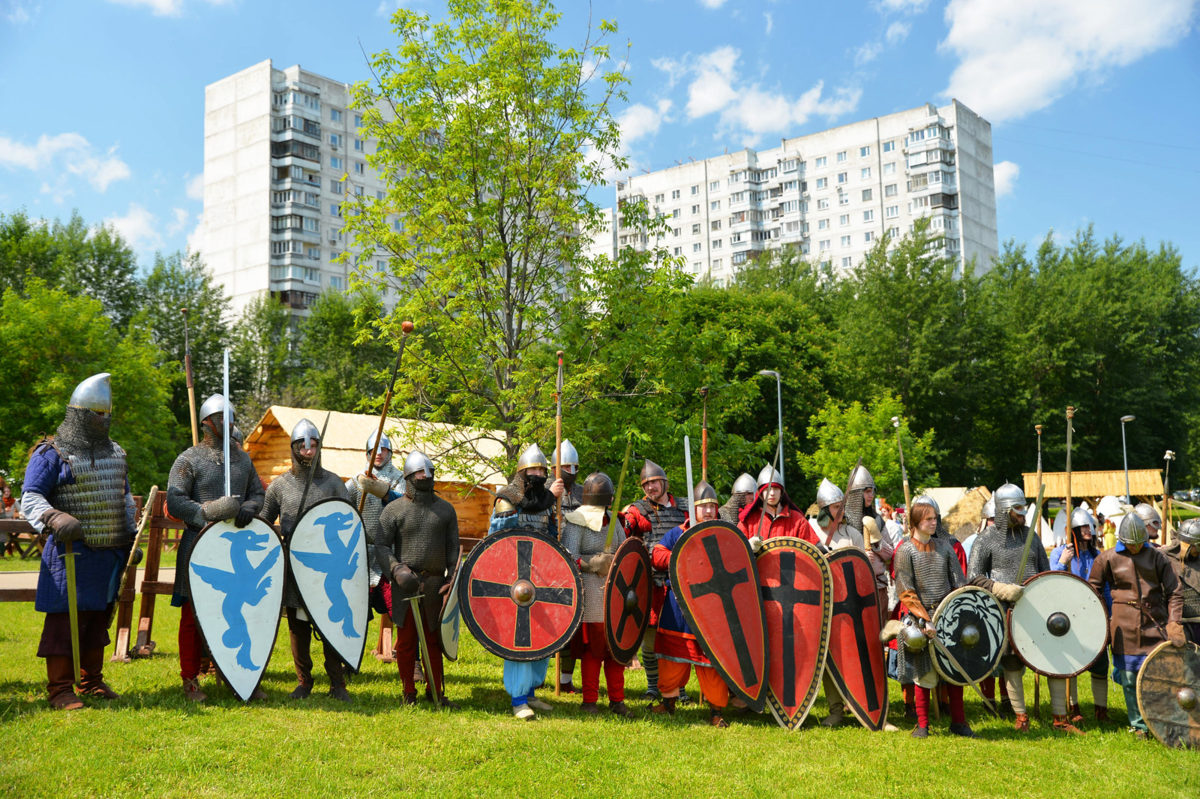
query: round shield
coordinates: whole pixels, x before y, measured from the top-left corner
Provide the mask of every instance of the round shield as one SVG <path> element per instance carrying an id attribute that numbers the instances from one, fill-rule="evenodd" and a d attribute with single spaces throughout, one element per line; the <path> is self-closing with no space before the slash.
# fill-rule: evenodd
<path id="1" fill-rule="evenodd" d="M 604 618 L 606 639 L 610 650 L 616 660 L 624 665 L 629 664 L 641 643 L 649 622 L 652 591 L 652 577 L 650 557 L 643 542 L 637 538 L 627 538 L 616 550 L 604 588 Z"/>
<path id="2" fill-rule="evenodd" d="M 940 676 L 954 685 L 965 685 L 978 682 L 991 674 L 1007 646 L 1007 632 L 1004 609 L 991 593 L 975 586 L 965 586 L 952 592 L 943 599 L 934 614 L 933 623 L 939 642 L 944 646 L 932 648 L 934 666 Z"/>
<path id="3" fill-rule="evenodd" d="M 564 647 L 579 628 L 582 617 L 582 580 L 569 554 L 557 543 L 528 528 L 513 528 L 487 537 L 470 552 L 463 566 L 459 587 L 460 612 L 468 628 L 485 649 L 505 659 L 516 661 L 535 661 L 548 657 Z"/>
<path id="4" fill-rule="evenodd" d="M 307 613 L 323 639 L 337 652 L 353 672 L 360 667 L 366 640 L 369 604 L 369 571 L 363 522 L 355 507 L 346 500 L 331 498 L 317 502 L 306 511 L 296 524 L 288 548 L 291 571 Z"/>
<path id="5" fill-rule="evenodd" d="M 1144 662 L 1138 674 L 1136 687 L 1138 707 L 1150 731 L 1164 745 L 1177 748 L 1200 749 L 1200 646 L 1190 642 L 1178 648 L 1167 642 L 1163 642 L 1154 649 Z"/>
<path id="6" fill-rule="evenodd" d="M 1089 583 L 1068 572 L 1052 571 L 1038 574 L 1025 581 L 1022 595 L 1009 612 L 1009 634 L 1015 650 L 1024 663 L 1035 671 L 1050 677 L 1066 678 L 1082 673 L 1104 650 L 1108 639 L 1107 614 L 1101 597 Z"/>
<path id="7" fill-rule="evenodd" d="M 460 628 L 460 610 L 458 594 L 459 578 L 462 572 L 463 555 L 460 547 L 459 555 L 451 582 L 451 587 L 445 598 L 440 616 L 440 634 L 443 655 L 450 661 L 456 661 L 458 656 Z"/>
<path id="8" fill-rule="evenodd" d="M 188 567 L 189 590 L 197 623 L 218 670 L 239 698 L 247 702 L 259 684 L 274 648 L 283 598 L 284 564 L 282 543 L 272 527 L 261 519 L 254 518 L 245 527 L 237 528 L 231 520 L 214 522 L 202 530 L 195 543 Z"/>

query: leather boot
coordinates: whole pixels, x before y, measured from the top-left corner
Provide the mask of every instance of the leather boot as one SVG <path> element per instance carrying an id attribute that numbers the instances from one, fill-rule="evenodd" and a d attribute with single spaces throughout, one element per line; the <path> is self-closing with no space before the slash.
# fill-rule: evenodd
<path id="1" fill-rule="evenodd" d="M 198 678 L 186 679 L 182 681 L 183 689 L 186 698 L 197 703 L 203 702 L 207 699 L 207 695 L 201 690 L 199 683 Z"/>
<path id="2" fill-rule="evenodd" d="M 1052 727 L 1057 732 L 1061 732 L 1073 735 L 1083 735 L 1082 731 L 1072 724 L 1068 715 L 1054 715 Z"/>
<path id="3" fill-rule="evenodd" d="M 47 683 L 48 698 L 52 708 L 60 710 L 74 710 L 83 708 L 83 703 L 76 695 L 74 691 L 74 683 L 73 664 L 71 656 L 50 656 L 45 658 L 48 678 Z"/>
<path id="4" fill-rule="evenodd" d="M 1016 714 L 1014 724 L 1014 730 L 1021 732 L 1028 732 L 1030 729 L 1030 721 L 1028 715 L 1024 713 Z"/>
<path id="5" fill-rule="evenodd" d="M 1108 723 L 1110 720 L 1107 707 L 1103 706 L 1094 706 L 1095 718 L 1098 723 Z"/>
<path id="6" fill-rule="evenodd" d="M 308 698 L 313 685 L 312 674 L 312 661 L 310 652 L 311 630 L 307 625 L 299 622 L 293 625 L 289 618 L 289 637 L 294 667 L 297 678 L 297 686 L 289 696 L 294 699 Z"/>
<path id="7" fill-rule="evenodd" d="M 651 711 L 656 714 L 674 715 L 677 701 L 676 697 L 664 697 L 657 703 L 651 706 Z"/>
<path id="8" fill-rule="evenodd" d="M 1083 722 L 1084 718 L 1082 714 L 1081 707 L 1077 704 L 1072 704 L 1069 706 L 1068 713 L 1069 721 L 1073 724 L 1078 724 Z"/>
<path id="9" fill-rule="evenodd" d="M 114 691 L 104 682 L 102 673 L 104 654 L 104 647 L 93 649 L 81 652 L 81 694 L 112 700 L 119 698 L 119 694 Z"/>

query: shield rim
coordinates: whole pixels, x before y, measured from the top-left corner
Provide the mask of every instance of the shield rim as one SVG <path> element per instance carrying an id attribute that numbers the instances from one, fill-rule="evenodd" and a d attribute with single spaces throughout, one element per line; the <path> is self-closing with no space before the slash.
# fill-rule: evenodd
<path id="1" fill-rule="evenodd" d="M 565 648 L 579 629 L 583 616 L 582 579 L 573 559 L 558 541 L 548 538 L 533 528 L 520 526 L 488 535 L 468 553 L 466 560 L 461 569 L 468 578 L 480 556 L 498 542 L 512 537 L 528 537 L 550 546 L 559 553 L 573 574 L 575 587 L 575 607 L 572 620 L 564 634 L 547 646 L 532 652 L 515 652 L 502 647 L 483 634 L 471 611 L 466 587 L 470 579 L 459 580 L 459 602 L 461 618 L 477 641 L 488 651 L 504 659 L 519 662 L 531 662 L 546 658 Z"/>
<path id="2" fill-rule="evenodd" d="M 451 587 L 444 599 L 441 611 L 439 615 L 439 635 L 442 653 L 445 658 L 452 662 L 456 662 L 458 657 L 459 645 L 461 638 L 461 627 L 462 617 L 460 609 L 452 655 L 446 643 L 445 629 L 447 625 L 446 616 L 452 600 L 458 608 L 461 608 L 458 598 L 459 575 L 461 575 L 464 556 L 462 546 L 460 545 L 458 558 L 455 565 L 455 570 L 451 580 Z"/>
<path id="3" fill-rule="evenodd" d="M 1110 633 L 1107 608 L 1102 597 L 1089 582 L 1068 571 L 1060 571 L 1048 570 L 1031 576 L 1022 583 L 1023 588 L 1042 576 L 1053 575 L 1068 577 L 1087 587 L 1105 612 L 1104 634 L 1104 641 L 1096 656 L 1097 657 L 1107 650 L 1110 640 Z M 1012 645 L 1012 649 L 1026 666 L 1037 673 L 1046 677 L 1067 679 L 1076 676 L 1089 668 L 1091 661 L 1076 671 L 1062 674 L 1049 672 L 1039 669 L 1028 660 L 1018 645 L 1016 637 L 1012 633 L 1012 616 L 1018 599 L 1013 608 L 1009 608 L 1006 613 L 1006 629 L 1008 633 L 1008 638 Z"/>
<path id="4" fill-rule="evenodd" d="M 941 663 L 943 656 L 936 646 L 932 654 L 933 663 L 935 670 L 940 677 L 951 684 L 963 686 L 977 684 L 995 671 L 996 666 L 1007 650 L 1009 645 L 1009 633 L 1008 614 L 998 600 L 989 592 L 977 586 L 965 585 L 958 588 L 946 595 L 935 611 L 933 619 L 933 624 L 936 632 L 938 620 L 942 617 L 942 610 L 952 598 L 964 593 L 980 592 L 989 597 L 999 613 L 1001 620 L 1002 640 L 993 663 L 985 675 L 975 682 L 968 681 L 960 682 L 948 674 L 944 668 L 951 665 Z"/>
<path id="5" fill-rule="evenodd" d="M 828 562 L 817 547 L 804 539 L 792 536 L 780 536 L 765 540 L 764 545 L 756 556 L 756 563 L 766 553 L 779 549 L 797 549 L 811 555 L 821 571 L 824 595 L 820 649 L 813 680 L 800 711 L 794 718 L 788 716 L 770 684 L 770 663 L 767 668 L 767 706 L 780 726 L 792 733 L 800 728 L 815 705 L 827 663 L 832 615 L 832 575 Z M 771 655 L 770 642 L 768 638 L 768 660 Z"/>
<path id="6" fill-rule="evenodd" d="M 627 666 L 631 663 L 648 628 L 651 608 L 653 601 L 653 572 L 649 553 L 641 539 L 629 536 L 617 549 L 613 557 L 613 563 L 605 582 L 603 596 L 605 638 L 611 655 L 623 666 Z M 609 611 L 612 588 L 617 570 L 616 566 L 628 557 L 636 557 L 643 562 L 645 569 L 648 600 L 634 645 L 626 654 L 624 650 L 617 646 L 610 622 Z M 628 554 L 636 550 L 635 555 Z"/>
<path id="7" fill-rule="evenodd" d="M 705 637 L 701 635 L 690 608 L 680 593 L 675 594 L 689 626 L 712 666 L 725 681 L 731 692 L 743 700 L 755 712 L 761 713 L 765 709 L 767 686 L 767 638 L 765 612 L 760 592 L 756 590 L 759 623 L 762 631 L 762 668 L 759 677 L 759 692 L 753 696 L 740 687 L 713 653 Z M 734 533 L 745 549 L 750 564 L 754 571 L 754 584 L 758 586 L 757 561 L 744 534 L 737 527 L 718 519 L 706 521 L 690 527 L 682 533 L 672 550 L 669 568 L 672 592 L 681 582 L 678 578 L 678 555 L 692 538 L 712 528 L 721 528 Z"/>
<path id="8" fill-rule="evenodd" d="M 274 613 L 275 629 L 271 637 L 272 644 L 254 686 L 246 697 L 242 697 L 227 677 L 225 669 L 218 667 L 217 671 L 222 681 L 240 701 L 248 704 L 255 691 L 260 688 L 274 652 L 282 617 L 284 590 L 282 581 L 278 590 L 279 601 L 278 608 Z M 274 535 L 282 550 L 286 550 L 282 537 L 274 526 L 256 514 L 251 521 L 258 521 Z M 208 522 L 200 531 L 192 548 L 193 555 L 202 538 L 209 530 L 227 520 Z M 197 616 L 195 625 L 199 631 L 206 650 L 211 654 L 212 650 L 203 624 Z M 190 557 L 187 573 L 190 595 L 191 569 L 191 560 Z M 286 579 L 287 560 L 283 559 Z"/>
<path id="9" fill-rule="evenodd" d="M 846 705 L 861 724 L 871 731 L 881 731 L 886 724 L 889 707 L 887 664 L 883 661 L 882 644 L 878 647 L 871 647 L 871 651 L 876 651 L 882 666 L 881 673 L 883 678 L 882 707 L 879 723 L 875 725 L 857 700 L 850 696 L 843 677 L 832 656 L 831 637 L 830 629 L 830 655 L 827 661 L 829 672 Z M 832 576 L 833 561 L 848 558 L 860 558 L 874 578 L 874 569 L 866 553 L 855 547 L 844 547 L 823 554 L 830 568 Z M 832 621 L 833 596 L 831 589 L 830 605 Z M 878 593 L 876 592 L 876 605 L 878 610 Z M 884 626 L 881 618 L 880 629 Z"/>
<path id="10" fill-rule="evenodd" d="M 1164 741 L 1158 730 L 1152 725 L 1143 708 L 1142 698 L 1143 694 L 1143 676 L 1146 672 L 1145 666 L 1162 651 L 1167 648 L 1176 649 L 1169 641 L 1164 641 L 1155 647 L 1146 658 L 1138 672 L 1135 691 L 1137 699 L 1138 709 L 1151 733 L 1161 743 L 1169 748 L 1184 749 L 1190 749 L 1191 747 L 1171 744 Z M 1200 645 L 1189 641 L 1184 646 L 1177 649 L 1191 649 L 1196 656 L 1200 659 Z"/>
<path id="11" fill-rule="evenodd" d="M 340 503 L 351 509 L 362 526 L 362 545 L 364 549 L 363 570 L 366 574 L 366 595 L 367 619 L 363 629 L 362 643 L 357 654 L 357 664 L 351 664 L 342 652 L 338 653 L 346 667 L 353 673 L 359 673 L 363 660 L 370 622 L 370 571 L 366 561 L 366 524 L 354 505 L 347 500 L 337 497 L 327 497 L 311 505 L 297 521 L 286 548 L 288 569 L 296 586 L 296 591 L 300 598 L 305 613 L 320 634 L 322 641 L 329 640 L 323 628 L 323 623 L 317 621 L 317 616 L 308 609 L 306 597 L 295 579 L 292 556 L 291 545 L 296 530 L 317 508 L 332 503 Z"/>

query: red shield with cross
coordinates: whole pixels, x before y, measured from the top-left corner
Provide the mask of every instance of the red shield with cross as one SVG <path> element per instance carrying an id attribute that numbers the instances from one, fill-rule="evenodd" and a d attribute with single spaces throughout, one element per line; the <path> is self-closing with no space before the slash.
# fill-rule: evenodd
<path id="1" fill-rule="evenodd" d="M 885 725 L 888 706 L 887 678 L 879 636 L 882 622 L 876 594 L 874 570 L 866 554 L 859 549 L 843 548 L 825 554 L 830 568 L 833 590 L 828 667 L 836 685 L 855 717 L 868 729 L 879 730 Z"/>
<path id="2" fill-rule="evenodd" d="M 639 647 L 649 622 L 652 591 L 651 564 L 650 557 L 643 542 L 637 538 L 628 538 L 617 549 L 606 581 L 604 595 L 604 619 L 607 644 L 615 659 L 624 665 L 628 665 Z"/>

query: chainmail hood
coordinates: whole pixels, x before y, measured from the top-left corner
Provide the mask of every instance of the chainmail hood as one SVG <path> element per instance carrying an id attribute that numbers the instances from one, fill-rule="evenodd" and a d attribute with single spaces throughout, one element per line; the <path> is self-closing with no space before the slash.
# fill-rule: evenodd
<path id="1" fill-rule="evenodd" d="M 62 452 L 78 456 L 87 455 L 93 460 L 114 455 L 113 443 L 109 437 L 111 417 L 98 414 L 94 411 L 67 406 L 63 421 L 56 431 L 54 438 L 56 447 Z"/>
<path id="2" fill-rule="evenodd" d="M 527 513 L 535 513 L 547 510 L 555 505 L 555 497 L 543 484 L 540 488 L 536 488 L 528 482 L 526 470 L 522 470 L 517 472 L 509 484 L 497 492 L 497 497 L 504 499 L 514 506 L 518 512 Z"/>

